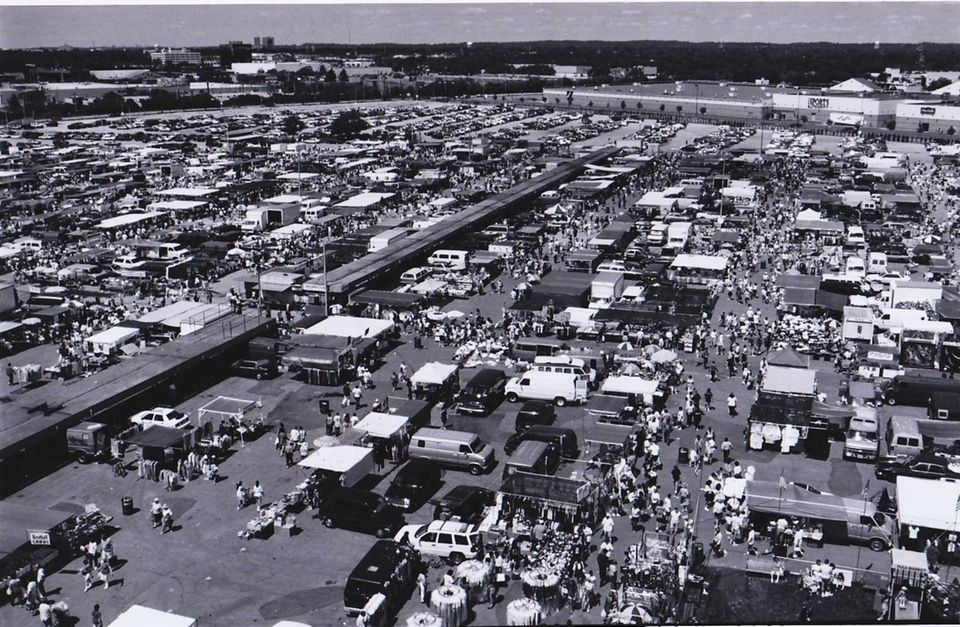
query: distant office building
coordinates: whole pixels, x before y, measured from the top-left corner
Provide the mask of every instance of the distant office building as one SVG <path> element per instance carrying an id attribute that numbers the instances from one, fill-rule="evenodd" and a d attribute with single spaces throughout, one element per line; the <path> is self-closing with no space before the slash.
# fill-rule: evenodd
<path id="1" fill-rule="evenodd" d="M 184 48 L 175 49 L 170 48 L 166 49 L 152 49 L 147 51 L 152 63 L 156 65 L 199 65 L 202 60 L 202 56 L 200 52 L 194 51 Z"/>
<path id="2" fill-rule="evenodd" d="M 275 40 L 274 36 L 254 36 L 253 47 L 256 49 L 271 49 L 275 47 Z"/>

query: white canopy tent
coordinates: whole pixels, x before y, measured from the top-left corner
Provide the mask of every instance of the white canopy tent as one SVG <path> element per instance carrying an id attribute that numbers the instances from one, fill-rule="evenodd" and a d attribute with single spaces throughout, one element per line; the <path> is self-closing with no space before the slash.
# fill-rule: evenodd
<path id="1" fill-rule="evenodd" d="M 395 326 L 392 322 L 380 319 L 348 316 L 331 316 L 304 330 L 304 334 L 334 336 L 348 338 L 356 338 L 377 337 L 391 330 Z"/>
<path id="2" fill-rule="evenodd" d="M 373 471 L 374 466 L 372 449 L 359 446 L 330 446 L 318 449 L 299 462 L 300 466 L 311 469 L 324 471 L 340 476 L 340 485 L 350 488 Z"/>
<path id="3" fill-rule="evenodd" d="M 931 529 L 956 532 L 960 531 L 960 484 L 948 481 L 937 481 L 912 477 L 898 476 L 897 481 L 898 516 L 900 525 L 913 526 Z"/>
<path id="4" fill-rule="evenodd" d="M 811 395 L 816 393 L 816 371 L 811 369 L 805 369 L 777 366 L 768 366 L 763 382 L 762 390 L 766 392 L 802 395 Z"/>
<path id="5" fill-rule="evenodd" d="M 428 362 L 415 373 L 411 377 L 411 383 L 415 385 L 419 384 L 424 385 L 441 385 L 457 373 L 458 366 L 451 364 L 446 364 L 439 362 Z"/>
<path id="6" fill-rule="evenodd" d="M 139 605 L 133 605 L 118 616 L 108 627 L 195 627 L 198 623 L 197 619 L 171 613 Z"/>
<path id="7" fill-rule="evenodd" d="M 388 439 L 399 432 L 406 427 L 410 419 L 406 416 L 377 412 L 371 412 L 357 423 L 353 428 L 359 431 L 362 431 L 373 437 Z"/>

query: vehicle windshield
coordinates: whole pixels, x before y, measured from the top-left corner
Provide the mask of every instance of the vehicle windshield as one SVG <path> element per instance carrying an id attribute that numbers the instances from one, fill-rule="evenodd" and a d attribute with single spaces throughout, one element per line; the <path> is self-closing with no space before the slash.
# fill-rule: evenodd
<path id="1" fill-rule="evenodd" d="M 873 433 L 855 430 L 850 430 L 847 436 L 847 439 L 855 441 L 874 442 L 878 441 L 877 434 Z"/>
<path id="2" fill-rule="evenodd" d="M 885 516 L 884 514 L 880 512 L 876 512 L 873 517 L 876 523 L 880 526 L 885 526 Z"/>
<path id="3" fill-rule="evenodd" d="M 414 533 L 415 537 L 419 539 L 421 537 L 428 532 L 428 525 L 423 525 Z"/>

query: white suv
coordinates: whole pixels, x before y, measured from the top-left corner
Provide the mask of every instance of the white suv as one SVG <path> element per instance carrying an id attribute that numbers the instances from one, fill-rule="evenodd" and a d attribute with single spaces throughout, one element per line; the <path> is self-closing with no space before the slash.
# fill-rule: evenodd
<path id="1" fill-rule="evenodd" d="M 140 412 L 131 417 L 130 421 L 144 429 L 154 426 L 160 426 L 184 429 L 189 428 L 191 425 L 189 418 L 179 411 L 168 407 L 156 407 L 152 409 Z"/>
<path id="2" fill-rule="evenodd" d="M 407 525 L 401 528 L 395 537 L 395 541 L 402 543 L 406 541 L 423 555 L 432 555 L 448 559 L 452 564 L 458 564 L 465 559 L 471 559 L 475 558 L 482 544 L 480 534 L 476 526 L 467 523 L 451 521 L 434 521 L 425 525 Z"/>

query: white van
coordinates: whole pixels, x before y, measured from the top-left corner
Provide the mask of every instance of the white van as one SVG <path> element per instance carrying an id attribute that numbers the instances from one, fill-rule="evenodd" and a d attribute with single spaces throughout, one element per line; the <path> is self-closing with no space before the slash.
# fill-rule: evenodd
<path id="1" fill-rule="evenodd" d="M 516 402 L 521 399 L 528 400 L 541 400 L 552 401 L 556 406 L 561 407 L 569 403 L 578 403 L 583 402 L 587 399 L 588 391 L 588 380 L 574 374 L 531 370 L 519 376 L 509 380 L 505 387 L 506 399 L 510 402 Z"/>
<path id="2" fill-rule="evenodd" d="M 416 284 L 424 280 L 429 277 L 431 273 L 431 269 L 426 267 L 414 267 L 402 273 L 400 279 L 402 283 Z"/>
<path id="3" fill-rule="evenodd" d="M 889 329 L 897 327 L 903 327 L 905 323 L 915 321 L 927 321 L 928 317 L 926 312 L 922 310 L 891 308 L 886 308 L 881 310 L 880 316 L 876 317 L 874 322 L 878 328 L 885 329 Z"/>
<path id="4" fill-rule="evenodd" d="M 534 359 L 534 363 L 528 372 L 542 372 L 557 373 L 573 375 L 588 381 L 592 380 L 593 376 L 591 369 L 587 365 L 585 360 L 565 355 L 557 355 L 555 356 L 539 356 Z"/>
<path id="5" fill-rule="evenodd" d="M 861 278 L 865 277 L 866 273 L 866 265 L 863 258 L 856 256 L 851 256 L 846 259 L 845 270 L 845 274 L 849 276 L 855 276 Z"/>
<path id="6" fill-rule="evenodd" d="M 428 259 L 428 264 L 432 266 L 452 270 L 466 270 L 468 263 L 468 252 L 463 250 L 436 250 Z"/>
<path id="7" fill-rule="evenodd" d="M 887 272 L 888 268 L 888 261 L 886 253 L 876 252 L 870 252 L 868 255 L 868 274 L 883 274 Z"/>

